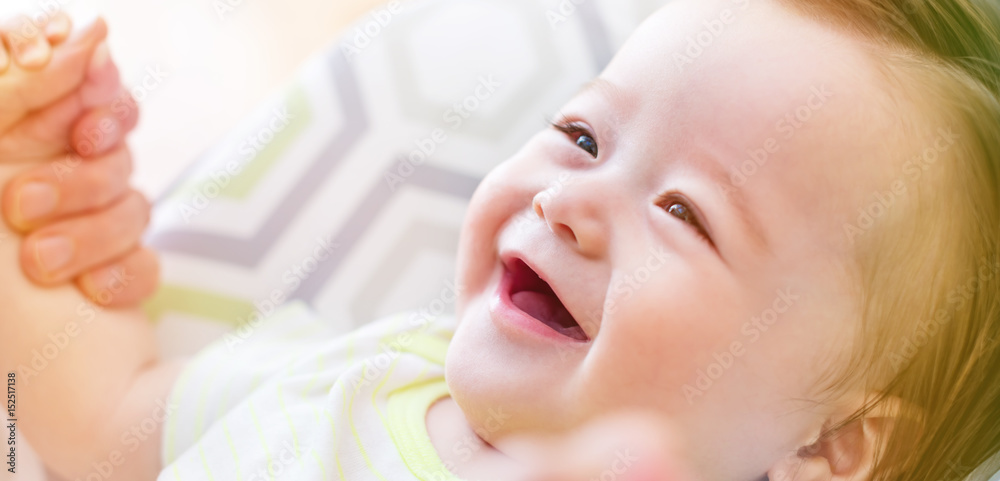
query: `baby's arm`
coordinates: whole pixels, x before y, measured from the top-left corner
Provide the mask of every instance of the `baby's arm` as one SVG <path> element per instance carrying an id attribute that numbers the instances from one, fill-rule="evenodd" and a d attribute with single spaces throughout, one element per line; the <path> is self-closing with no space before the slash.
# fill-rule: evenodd
<path id="1" fill-rule="evenodd" d="M 67 479 L 86 479 L 99 466 L 102 475 L 112 469 L 111 479 L 137 480 L 154 478 L 159 470 L 159 444 L 164 405 L 179 366 L 160 362 L 149 321 L 138 311 L 103 311 L 86 301 L 77 290 L 69 286 L 51 289 L 38 288 L 24 277 L 18 265 L 21 241 L 4 223 L 0 223 L 0 375 L 15 374 L 16 382 L 16 429 L 28 439 L 49 467 Z M 83 78 L 91 55 L 104 36 L 95 34 L 83 39 L 74 53 L 53 58 L 53 64 L 35 73 L 20 71 L 13 64 L 0 78 L 0 105 L 6 106 L 2 117 L 13 119 L 7 97 L 15 95 L 25 104 L 44 105 L 63 97 L 71 83 Z M 0 165 L 0 186 L 33 164 Z M 136 208 L 145 207 L 141 198 L 121 201 Z M 110 227 L 95 225 L 94 230 Z"/>
<path id="2" fill-rule="evenodd" d="M 67 479 L 85 478 L 94 468 L 91 464 L 122 459 L 124 464 L 114 467 L 114 479 L 134 480 L 153 479 L 158 472 L 162 408 L 180 366 L 162 362 L 156 348 L 152 325 L 140 310 L 103 310 L 88 302 L 75 287 L 39 288 L 26 279 L 18 267 L 19 239 L 4 225 L 0 224 L 0 310 L 0 365 L 4 373 L 16 373 L 17 428 L 31 443 L 48 466 Z M 151 424 L 146 419 L 154 419 L 156 428 L 137 448 L 132 444 L 123 444 L 122 436 L 136 426 L 146 430 Z M 21 169 L 12 166 L 0 166 L 0 184 Z"/>

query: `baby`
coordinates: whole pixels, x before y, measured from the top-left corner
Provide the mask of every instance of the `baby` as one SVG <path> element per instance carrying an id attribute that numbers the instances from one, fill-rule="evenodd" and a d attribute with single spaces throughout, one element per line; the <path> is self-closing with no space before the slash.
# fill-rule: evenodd
<path id="1" fill-rule="evenodd" d="M 374 323 L 342 339 L 326 338 L 311 312 L 296 304 L 234 350 L 219 342 L 189 361 L 165 362 L 156 354 L 151 327 L 138 311 L 94 310 L 71 288 L 36 289 L 14 268 L 0 270 L 3 306 L 0 365 L 10 373 L 31 365 L 33 352 L 64 332 L 73 338 L 44 371 L 20 375 L 18 426 L 51 468 L 71 480 L 109 479 L 533 479 L 850 480 L 959 480 L 1000 450 L 1000 346 L 1000 256 L 1000 19 L 992 2 L 967 0 L 805 2 L 798 0 L 678 0 L 658 11 L 637 30 L 603 73 L 563 107 L 556 121 L 486 178 L 471 201 L 459 246 L 457 318 L 421 323 L 400 315 Z M 597 451 L 592 446 L 632 431 L 634 424 L 600 421 L 619 411 L 644 413 L 644 433 L 669 433 L 670 450 L 632 450 L 627 440 L 615 451 Z M 694 56 L 690 39 L 720 23 L 726 32 Z M 686 469 L 673 469 L 656 456 L 674 456 Z M 549 473 L 527 473 L 550 455 Z M 4 243 L 0 255 L 15 259 L 18 247 Z M 0 182 L 18 170 L 5 167 Z"/>

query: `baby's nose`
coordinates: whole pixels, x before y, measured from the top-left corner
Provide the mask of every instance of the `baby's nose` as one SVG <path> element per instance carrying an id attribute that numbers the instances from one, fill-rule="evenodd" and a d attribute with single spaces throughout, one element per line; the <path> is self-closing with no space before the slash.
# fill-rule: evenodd
<path id="1" fill-rule="evenodd" d="M 544 221 L 552 232 L 563 241 L 571 245 L 575 250 L 588 257 L 598 257 L 604 255 L 611 229 L 604 211 L 604 207 L 595 192 L 587 193 L 587 187 L 569 185 L 570 181 L 556 183 L 549 188 L 540 192 L 533 197 L 532 207 L 538 218 Z"/>

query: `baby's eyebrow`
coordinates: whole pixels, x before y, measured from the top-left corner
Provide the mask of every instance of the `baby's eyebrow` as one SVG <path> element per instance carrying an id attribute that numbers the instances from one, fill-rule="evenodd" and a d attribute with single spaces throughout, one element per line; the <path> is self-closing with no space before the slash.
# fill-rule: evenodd
<path id="1" fill-rule="evenodd" d="M 737 211 L 736 217 L 743 226 L 743 230 L 748 233 L 750 238 L 754 245 L 764 251 L 769 251 L 769 246 L 759 220 L 748 207 L 744 191 L 740 185 L 735 184 L 721 161 L 710 152 L 704 151 L 698 156 L 701 160 L 700 164 L 710 171 L 710 175 L 719 188 L 720 194 L 727 202 L 731 206 Z"/>
<path id="2" fill-rule="evenodd" d="M 575 96 L 579 97 L 591 92 L 595 92 L 604 97 L 613 105 L 623 106 L 631 104 L 629 96 L 624 93 L 621 88 L 608 80 L 600 77 L 596 77 L 583 85 L 578 91 Z"/>
<path id="3" fill-rule="evenodd" d="M 751 211 L 747 206 L 746 199 L 741 186 L 734 184 L 720 159 L 708 151 L 702 151 L 700 157 L 704 166 L 709 169 L 713 182 L 717 183 L 721 188 L 722 195 L 726 200 L 737 212 L 737 218 L 743 227 L 743 231 L 749 234 L 752 243 L 762 251 L 769 251 L 769 246 L 758 218 Z M 610 105 L 623 109 L 629 109 L 634 106 L 633 99 L 617 85 L 610 81 L 601 77 L 596 77 L 582 86 L 575 96 L 581 96 L 594 92 L 606 99 Z"/>

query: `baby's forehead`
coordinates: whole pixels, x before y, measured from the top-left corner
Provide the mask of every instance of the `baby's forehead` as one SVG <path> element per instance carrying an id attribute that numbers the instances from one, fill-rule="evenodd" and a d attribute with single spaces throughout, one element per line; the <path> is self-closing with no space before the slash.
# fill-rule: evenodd
<path id="1" fill-rule="evenodd" d="M 753 2 L 740 11 L 728 0 L 717 2 L 678 2 L 657 13 L 632 37 L 601 77 L 618 88 L 629 101 L 619 102 L 610 117 L 626 119 L 633 137 L 642 137 L 649 151 L 669 162 L 698 154 L 712 155 L 733 178 L 746 179 L 746 196 L 771 212 L 794 210 L 794 217 L 829 219 L 825 226 L 833 236 L 872 192 L 889 189 L 893 177 L 909 151 L 901 140 L 900 107 L 887 92 L 885 79 L 877 61 L 865 47 L 848 36 L 803 19 L 768 2 Z M 711 27 L 727 10 L 725 28 L 716 32 Z M 614 105 L 615 95 L 603 95 Z"/>
<path id="2" fill-rule="evenodd" d="M 883 82 L 871 53 L 848 34 L 833 30 L 784 10 L 771 1 L 752 2 L 737 16 L 724 14 L 737 10 L 729 0 L 703 2 L 684 1 L 671 3 L 648 20 L 626 44 L 613 61 L 605 75 L 635 85 L 652 94 L 643 101 L 702 102 L 709 96 L 728 103 L 731 109 L 748 111 L 775 118 L 798 108 L 818 91 L 823 91 L 819 104 L 836 95 L 838 103 L 864 104 Z M 712 22 L 721 22 L 720 18 L 731 18 L 731 22 L 716 28 Z"/>

